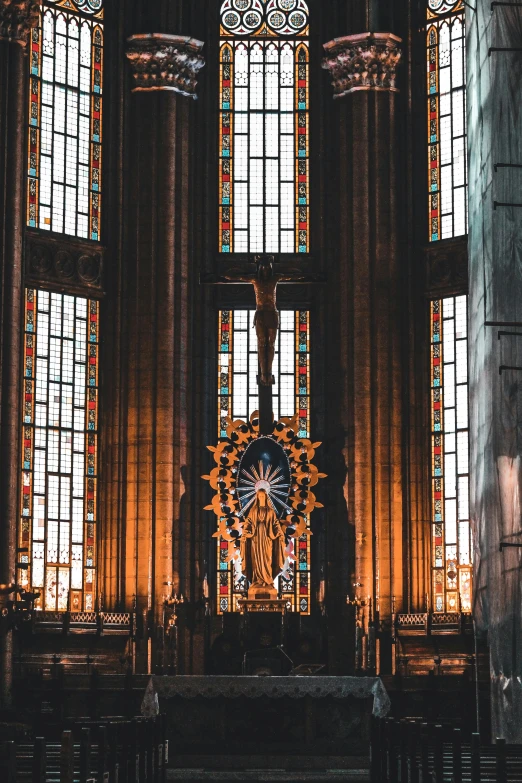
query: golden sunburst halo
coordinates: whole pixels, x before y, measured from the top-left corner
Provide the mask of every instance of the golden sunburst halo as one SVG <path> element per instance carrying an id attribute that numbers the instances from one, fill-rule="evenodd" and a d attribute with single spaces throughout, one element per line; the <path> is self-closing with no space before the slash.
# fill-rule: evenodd
<path id="1" fill-rule="evenodd" d="M 322 507 L 311 490 L 325 474 L 320 472 L 311 462 L 317 448 L 322 444 L 298 436 L 298 416 L 282 418 L 274 423 L 272 435 L 262 435 L 259 431 L 259 414 L 257 410 L 250 417 L 249 421 L 225 419 L 227 438 L 222 438 L 216 446 L 207 446 L 213 454 L 216 466 L 209 475 L 202 476 L 216 492 L 211 503 L 204 508 L 213 511 L 218 519 L 218 529 L 213 536 L 229 542 L 230 561 L 236 557 L 244 518 L 256 498 L 256 494 L 261 488 L 266 491 L 270 504 L 279 518 L 288 539 L 310 534 L 307 518 L 313 509 Z M 261 459 L 243 469 L 240 464 L 247 447 L 263 438 L 278 445 L 288 462 L 288 472 L 279 465 L 265 464 Z"/>

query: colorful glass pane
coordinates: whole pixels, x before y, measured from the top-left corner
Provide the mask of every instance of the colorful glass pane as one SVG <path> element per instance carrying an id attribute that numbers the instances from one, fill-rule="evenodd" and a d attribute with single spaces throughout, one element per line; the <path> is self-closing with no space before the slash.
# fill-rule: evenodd
<path id="1" fill-rule="evenodd" d="M 226 437 L 226 430 L 224 420 L 227 416 L 233 419 L 246 419 L 259 407 L 257 378 L 258 372 L 257 338 L 253 328 L 254 310 L 220 311 L 219 317 L 218 428 L 218 437 Z M 273 409 L 276 420 L 282 416 L 293 416 L 298 411 L 300 415 L 300 437 L 309 437 L 310 426 L 309 419 L 309 311 L 280 311 L 280 322 L 273 367 L 275 382 L 273 389 Z"/>
<path id="2" fill-rule="evenodd" d="M 27 226 L 99 241 L 100 235 L 102 136 L 103 33 L 101 0 L 85 0 L 75 5 L 68 0 L 63 2 L 42 2 L 39 24 L 31 30 L 31 48 L 29 104 Z"/>
<path id="3" fill-rule="evenodd" d="M 306 5 L 300 0 L 272 0 L 265 2 L 258 0 L 228 0 L 222 6 L 222 36 L 220 52 L 220 92 L 219 251 L 225 253 L 235 252 L 306 253 L 309 249 L 309 55 L 308 42 L 298 37 L 309 29 Z M 297 29 L 298 17 L 306 22 Z M 253 27 L 249 28 L 246 21 L 251 17 Z M 259 23 L 253 21 L 255 13 L 259 15 Z"/>
<path id="4" fill-rule="evenodd" d="M 94 611 L 95 607 L 95 541 L 97 481 L 99 305 L 93 300 L 27 288 L 25 296 L 24 385 L 22 436 L 22 488 L 19 542 L 18 584 L 41 593 L 36 607 L 48 610 Z"/>
<path id="5" fill-rule="evenodd" d="M 218 437 L 226 437 L 225 418 L 246 419 L 258 408 L 258 388 L 257 384 L 258 364 L 257 341 L 252 325 L 255 311 L 243 310 L 226 310 L 219 313 L 218 359 Z M 277 340 L 273 369 L 275 384 L 273 388 L 273 404 L 275 417 L 299 415 L 299 437 L 310 437 L 310 323 L 308 311 L 280 311 L 281 322 Z M 291 610 L 307 615 L 310 610 L 310 535 L 303 534 L 299 539 L 290 539 L 287 554 L 287 567 L 277 580 L 280 597 L 287 598 Z M 229 542 L 219 538 L 217 557 L 218 614 L 237 610 L 237 600 L 244 596 L 247 586 L 236 560 L 230 563 Z"/>
<path id="6" fill-rule="evenodd" d="M 428 6 L 429 10 L 434 14 L 442 14 L 463 8 L 463 4 L 462 0 L 428 0 Z"/>
<path id="7" fill-rule="evenodd" d="M 434 611 L 439 612 L 471 611 L 471 548 L 469 516 L 469 443 L 468 386 L 467 297 L 463 295 L 435 300 L 430 304 L 431 328 L 431 421 L 432 443 L 432 554 Z"/>
<path id="8" fill-rule="evenodd" d="M 454 12 L 442 18 L 436 18 L 428 9 L 427 42 L 428 179 L 429 240 L 434 241 L 461 236 L 467 234 L 467 192 L 465 62 L 465 14 L 461 3 L 447 4 L 437 3 L 442 7 L 455 6 Z"/>

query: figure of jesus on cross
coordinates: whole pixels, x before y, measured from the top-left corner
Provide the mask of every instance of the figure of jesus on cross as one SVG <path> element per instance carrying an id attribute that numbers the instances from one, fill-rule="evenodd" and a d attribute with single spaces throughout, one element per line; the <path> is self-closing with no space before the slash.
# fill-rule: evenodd
<path id="1" fill-rule="evenodd" d="M 246 275 L 242 273 L 224 275 L 222 279 L 231 282 L 244 282 L 253 284 L 256 300 L 256 311 L 254 321 L 258 344 L 258 357 L 260 374 L 258 380 L 259 386 L 272 386 L 275 382 L 272 370 L 276 340 L 279 327 L 279 312 L 277 308 L 276 294 L 277 284 L 281 282 L 306 282 L 309 278 L 298 273 L 285 275 L 273 271 L 273 256 L 256 256 L 256 273 Z"/>
<path id="2" fill-rule="evenodd" d="M 248 283 L 253 285 L 256 301 L 256 310 L 254 322 L 257 337 L 259 370 L 258 378 L 259 398 L 260 432 L 264 434 L 271 434 L 273 426 L 273 412 L 272 387 L 275 381 L 272 371 L 277 336 L 279 328 L 279 313 L 277 308 L 276 293 L 278 283 L 312 283 L 325 282 L 319 275 L 304 275 L 301 270 L 285 268 L 285 273 L 274 272 L 274 257 L 270 255 L 255 255 L 256 271 L 247 273 L 240 269 L 229 269 L 226 273 L 218 275 L 212 274 L 202 277 L 202 282 L 209 284 L 218 284 L 227 283 L 231 284 Z"/>

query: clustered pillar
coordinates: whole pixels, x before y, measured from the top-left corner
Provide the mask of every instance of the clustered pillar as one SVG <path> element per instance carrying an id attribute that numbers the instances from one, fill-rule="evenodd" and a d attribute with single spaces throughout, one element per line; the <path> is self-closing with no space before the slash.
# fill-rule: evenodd
<path id="1" fill-rule="evenodd" d="M 169 666 L 164 645 L 165 599 L 185 589 L 181 564 L 190 564 L 190 531 L 180 521 L 186 498 L 191 452 L 190 376 L 191 372 L 190 298 L 194 280 L 189 239 L 191 142 L 190 124 L 192 99 L 196 97 L 196 75 L 203 65 L 202 42 L 188 37 L 150 33 L 128 38 L 127 55 L 131 70 L 133 92 L 127 123 L 129 134 L 124 201 L 126 219 L 124 245 L 122 294 L 123 406 L 124 425 L 118 429 L 125 489 L 120 505 L 114 512 L 118 517 L 117 536 L 123 537 L 123 597 L 127 608 L 134 602 L 142 628 L 136 648 L 135 671 L 152 671 Z M 114 585 L 108 585 L 108 593 L 114 592 Z M 113 555 L 109 546 L 108 559 Z"/>
<path id="2" fill-rule="evenodd" d="M 344 463 L 344 501 L 353 534 L 354 571 L 349 591 L 361 621 L 356 642 L 356 668 L 373 668 L 376 651 L 368 649 L 374 641 L 366 637 L 371 614 L 381 621 L 381 628 L 390 630 L 393 599 L 399 609 L 405 592 L 404 553 L 404 453 L 402 412 L 402 353 L 401 272 L 397 235 L 396 128 L 396 71 L 401 55 L 401 40 L 389 32 L 351 35 L 326 42 L 323 67 L 331 73 L 338 109 L 338 177 L 341 252 L 336 265 L 330 267 L 327 297 L 338 302 L 339 333 L 327 339 L 332 355 L 328 363 L 342 379 L 339 407 Z M 337 551 L 333 543 L 329 555 L 329 570 L 333 578 L 350 564 L 336 563 Z"/>

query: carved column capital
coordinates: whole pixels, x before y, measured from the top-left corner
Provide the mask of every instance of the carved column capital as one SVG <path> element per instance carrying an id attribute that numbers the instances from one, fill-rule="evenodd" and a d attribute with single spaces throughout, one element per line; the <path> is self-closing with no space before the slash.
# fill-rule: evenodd
<path id="1" fill-rule="evenodd" d="M 25 46 L 28 39 L 28 34 L 31 26 L 38 22 L 39 16 L 39 5 L 38 0 L 0 0 L 0 40 L 4 40 L 13 41 Z"/>
<path id="2" fill-rule="evenodd" d="M 204 42 L 185 36 L 153 33 L 136 35 L 128 38 L 127 57 L 131 65 L 134 84 L 132 92 L 168 90 L 196 99 L 197 73 L 205 64 L 204 59 L 200 53 Z"/>
<path id="3" fill-rule="evenodd" d="M 339 98 L 358 90 L 398 91 L 395 85 L 396 71 L 401 55 L 400 45 L 403 40 L 390 33 L 363 33 L 334 39 L 323 45 L 326 53 L 321 67 L 330 71 L 333 78 L 334 98 Z"/>

